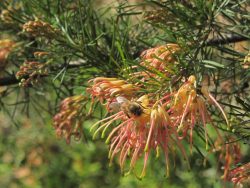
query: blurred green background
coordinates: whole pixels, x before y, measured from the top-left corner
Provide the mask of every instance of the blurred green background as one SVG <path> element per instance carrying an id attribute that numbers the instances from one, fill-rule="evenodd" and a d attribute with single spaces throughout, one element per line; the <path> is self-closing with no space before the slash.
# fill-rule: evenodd
<path id="1" fill-rule="evenodd" d="M 0 149 L 0 187 L 32 187 L 36 188 L 43 187 L 49 188 L 60 187 L 83 187 L 81 188 L 110 187 L 130 188 L 139 187 L 173 187 L 180 188 L 185 187 L 189 188 L 208 187 L 232 187 L 232 184 L 223 182 L 220 178 L 221 175 L 218 171 L 218 164 L 216 164 L 217 159 L 215 156 L 209 157 L 209 161 L 204 168 L 202 156 L 194 152 L 190 158 L 191 170 L 188 170 L 187 166 L 183 159 L 176 158 L 176 169 L 172 163 L 170 177 L 165 177 L 165 168 L 164 159 L 156 159 L 152 154 L 147 171 L 147 176 L 141 180 L 137 179 L 133 174 L 126 176 L 122 175 L 119 168 L 118 163 L 114 162 L 112 166 L 109 166 L 108 153 L 108 147 L 102 140 L 90 141 L 73 141 L 68 146 L 63 139 L 57 139 L 53 128 L 50 121 L 42 122 L 36 113 L 29 118 L 19 117 L 18 121 L 20 126 L 16 128 L 6 116 L 1 112 L 0 119 L 1 130 L 0 133 L 1 144 Z M 138 164 L 137 168 L 141 170 L 142 164 Z"/>

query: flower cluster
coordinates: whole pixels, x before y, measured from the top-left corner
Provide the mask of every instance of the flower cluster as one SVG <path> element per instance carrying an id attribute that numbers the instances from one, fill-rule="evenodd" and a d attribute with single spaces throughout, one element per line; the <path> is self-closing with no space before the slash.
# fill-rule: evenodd
<path id="1" fill-rule="evenodd" d="M 228 179 L 232 181 L 237 187 L 245 187 L 242 185 L 249 186 L 250 186 L 250 162 L 247 163 L 240 166 L 230 170 L 228 174 Z"/>
<path id="2" fill-rule="evenodd" d="M 181 143 L 181 140 L 188 138 L 192 149 L 193 131 L 195 125 L 199 126 L 200 122 L 202 122 L 206 140 L 206 145 L 208 148 L 208 139 L 206 127 L 208 122 L 211 120 L 206 106 L 206 97 L 209 100 L 215 100 L 209 93 L 206 87 L 202 88 L 203 95 L 197 94 L 197 90 L 195 86 L 196 80 L 195 76 L 190 76 L 187 81 L 180 86 L 178 90 L 169 93 L 165 93 L 160 99 L 156 100 L 153 96 L 144 95 L 138 98 L 126 98 L 123 96 L 134 94 L 129 92 L 127 93 L 121 90 L 116 95 L 112 95 L 112 92 L 117 90 L 116 85 L 110 84 L 110 82 L 115 82 L 113 78 L 97 78 L 93 85 L 95 89 L 90 90 L 95 92 L 91 92 L 92 96 L 102 97 L 101 100 L 110 99 L 110 96 L 117 96 L 111 103 L 105 103 L 108 109 L 112 109 L 111 112 L 116 112 L 116 113 L 95 123 L 90 131 L 95 130 L 93 135 L 94 139 L 100 132 L 102 137 L 105 137 L 107 130 L 112 129 L 107 138 L 106 142 L 110 144 L 109 158 L 112 163 L 115 156 L 119 154 L 119 163 L 122 171 L 124 171 L 126 159 L 130 158 L 129 172 L 133 170 L 138 159 L 142 156 L 144 156 L 144 166 L 140 177 L 144 176 L 150 152 L 154 150 L 158 156 L 160 149 L 164 153 L 166 161 L 166 172 L 169 173 L 169 154 L 173 154 L 177 147 L 188 162 L 188 158 L 186 152 Z M 121 122 L 115 128 L 111 128 L 115 122 Z M 189 131 L 189 137 L 187 137 Z M 213 104 L 218 105 L 218 103 Z M 222 110 L 220 106 L 218 107 Z"/>
<path id="3" fill-rule="evenodd" d="M 49 52 L 40 51 L 36 51 L 35 53 L 34 51 L 34 56 L 37 58 L 47 57 L 49 54 Z"/>
<path id="4" fill-rule="evenodd" d="M 169 154 L 175 150 L 174 145 L 178 147 L 183 154 L 183 155 L 187 160 L 187 156 L 180 142 L 179 138 L 175 137 L 176 127 L 173 127 L 169 116 L 163 106 L 158 102 L 152 104 L 149 100 L 147 95 L 145 95 L 132 102 L 118 96 L 116 101 L 121 103 L 122 98 L 124 100 L 121 105 L 121 110 L 115 114 L 98 122 L 91 127 L 93 131 L 100 123 L 101 125 L 94 131 L 93 137 L 95 138 L 98 133 L 102 131 L 102 137 L 104 137 L 108 128 L 116 121 L 121 121 L 121 123 L 110 132 L 105 143 L 110 143 L 109 156 L 111 163 L 115 156 L 119 154 L 119 162 L 122 172 L 124 172 L 125 164 L 127 158 L 130 158 L 129 171 L 130 172 L 134 170 L 137 160 L 142 156 L 144 156 L 144 165 L 140 177 L 145 176 L 147 163 L 151 151 L 155 151 L 158 156 L 161 149 L 164 153 L 166 161 L 167 176 L 169 173 Z"/>
<path id="5" fill-rule="evenodd" d="M 143 72 L 137 72 L 140 77 L 140 82 L 130 84 L 128 80 L 121 80 L 116 78 L 98 77 L 89 81 L 90 86 L 86 89 L 92 98 L 92 104 L 97 101 L 106 107 L 108 116 L 93 124 L 90 131 L 93 132 L 93 138 L 96 138 L 99 134 L 102 138 L 106 138 L 106 143 L 109 144 L 109 154 L 110 164 L 118 155 L 119 164 L 122 172 L 135 172 L 136 161 L 144 157 L 144 164 L 140 176 L 141 177 L 145 176 L 147 164 L 151 154 L 154 153 L 159 156 L 161 151 L 164 155 L 166 166 L 166 175 L 169 174 L 170 165 L 176 153 L 180 153 L 187 162 L 189 167 L 187 151 L 181 142 L 186 141 L 190 142 L 190 151 L 192 151 L 193 139 L 193 131 L 195 128 L 204 133 L 205 137 L 206 149 L 215 147 L 208 140 L 208 131 L 207 126 L 211 126 L 220 137 L 218 130 L 213 124 L 212 119 L 207 108 L 208 105 L 214 105 L 221 111 L 228 125 L 229 123 L 223 109 L 209 92 L 207 87 L 203 85 L 200 90 L 197 88 L 196 77 L 192 75 L 187 78 L 182 82 L 174 85 L 169 85 L 170 89 L 166 88 L 157 93 L 149 92 L 145 94 L 142 80 L 149 80 L 152 76 L 157 79 L 157 74 L 153 73 L 158 71 L 170 77 L 175 74 L 173 71 L 177 63 L 175 55 L 181 48 L 175 44 L 169 44 L 150 49 L 143 52 L 141 56 L 142 60 L 141 65 L 147 69 Z M 69 121 L 66 125 L 63 118 L 58 118 L 56 114 L 55 118 L 56 122 L 63 122 L 58 124 L 69 129 L 75 124 Z M 63 107 L 67 109 L 61 110 L 67 112 L 67 117 L 71 117 L 71 113 L 76 109 Z M 89 112 L 93 112 L 91 104 Z"/>
<path id="6" fill-rule="evenodd" d="M 231 137 L 229 137 L 226 144 L 223 144 L 222 139 L 222 138 L 217 139 L 217 140 L 215 143 L 215 147 L 218 152 L 219 150 L 219 162 L 220 162 L 222 167 L 221 167 L 224 172 L 222 176 L 223 179 L 226 180 L 230 179 L 229 176 L 231 166 L 239 163 L 241 159 L 241 151 L 240 144 L 237 142 L 235 142 L 235 138 Z"/>
<path id="7" fill-rule="evenodd" d="M 239 164 L 242 158 L 241 151 L 241 146 L 237 139 L 238 138 L 236 138 L 232 136 L 223 136 L 219 134 L 215 142 L 213 143 L 214 147 L 210 150 L 209 154 L 214 153 L 218 153 L 218 165 L 221 171 L 222 170 L 223 171 L 223 175 L 220 177 L 225 181 L 231 181 L 235 183 L 236 183 L 233 178 L 239 175 L 238 173 L 234 174 L 235 171 L 231 170 L 230 168 Z"/>
<path id="8" fill-rule="evenodd" d="M 4 11 L 3 9 L 0 15 L 1 20 L 5 23 L 8 24 L 14 23 L 13 22 L 13 20 L 11 16 L 10 10 L 6 9 Z"/>
<path id="9" fill-rule="evenodd" d="M 177 59 L 177 55 L 180 51 L 181 50 L 178 44 L 169 44 L 163 45 L 143 51 L 140 56 L 141 58 L 140 66 L 143 70 L 144 71 L 134 72 L 130 76 L 137 78 L 141 78 L 141 81 L 145 81 L 150 82 L 152 77 L 156 78 L 156 79 L 160 80 L 162 76 L 166 77 L 170 77 L 175 74 L 176 70 L 176 65 L 178 64 Z"/>
<path id="10" fill-rule="evenodd" d="M 144 15 L 144 19 L 148 21 L 150 21 L 154 23 L 160 23 L 166 20 L 166 17 L 170 15 L 169 14 L 166 10 L 165 12 L 164 9 L 160 9 L 156 10 L 146 11 Z"/>
<path id="11" fill-rule="evenodd" d="M 0 17 L 1 22 L 7 26 L 7 27 L 11 25 L 14 25 L 14 23 L 17 27 L 17 22 L 15 22 L 15 13 L 21 10 L 21 5 L 20 7 L 21 3 L 19 2 L 15 2 L 15 3 L 8 6 L 4 9 L 1 10 Z"/>
<path id="12" fill-rule="evenodd" d="M 145 11 L 144 17 L 144 21 L 145 20 L 154 24 L 162 24 L 160 23 L 167 24 L 169 26 L 175 26 L 177 22 L 177 18 L 178 19 L 172 12 L 164 10 L 165 9 L 159 9 L 155 10 Z"/>
<path id="13" fill-rule="evenodd" d="M 122 80 L 115 78 L 98 77 L 88 82 L 93 83 L 91 87 L 89 88 L 87 88 L 87 90 L 91 95 L 93 99 L 96 98 L 102 103 L 105 101 L 103 100 L 110 100 L 116 96 L 122 95 L 127 97 L 130 98 L 138 88 L 132 84 L 127 83 L 125 80 Z"/>
<path id="14" fill-rule="evenodd" d="M 84 112 L 86 105 L 87 97 L 81 95 L 77 95 L 75 96 L 69 97 L 65 99 L 61 102 L 60 108 L 60 112 L 55 115 L 53 121 L 54 128 L 56 129 L 56 135 L 59 137 L 65 137 L 68 144 L 69 143 L 72 136 L 76 139 L 80 139 L 82 135 L 82 125 L 84 116 Z"/>
<path id="15" fill-rule="evenodd" d="M 6 39 L 4 40 L 0 40 L 0 68 L 3 69 L 5 68 L 3 67 L 5 67 L 7 63 L 6 61 L 8 56 L 15 44 L 13 41 Z"/>
<path id="16" fill-rule="evenodd" d="M 58 36 L 60 33 L 58 29 L 56 29 L 48 23 L 40 20 L 36 20 L 34 21 L 30 21 L 24 24 L 23 26 L 23 30 L 28 33 L 35 37 L 45 37 L 49 39 L 52 39 Z"/>
<path id="17" fill-rule="evenodd" d="M 160 46 L 150 49 L 144 51 L 141 55 L 142 61 L 140 64 L 143 66 L 147 67 L 148 69 L 155 70 L 165 73 L 164 72 L 172 73 L 173 72 L 172 69 L 173 69 L 176 62 L 176 54 L 179 50 L 180 52 L 180 47 L 176 44 L 166 44 L 168 45 L 164 45 Z"/>
<path id="18" fill-rule="evenodd" d="M 30 85 L 31 84 L 33 85 L 38 82 L 41 77 L 48 74 L 48 67 L 46 63 L 41 63 L 33 61 L 29 62 L 24 62 L 23 65 L 20 66 L 20 70 L 16 73 L 16 77 L 19 79 L 21 79 L 20 85 L 24 87 L 26 87 Z"/>

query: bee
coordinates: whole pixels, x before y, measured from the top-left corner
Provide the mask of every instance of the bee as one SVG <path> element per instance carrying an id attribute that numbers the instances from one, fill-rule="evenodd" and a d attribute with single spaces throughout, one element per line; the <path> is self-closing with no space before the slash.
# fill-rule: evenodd
<path id="1" fill-rule="evenodd" d="M 144 112 L 145 107 L 144 106 L 143 100 L 145 100 L 145 96 L 144 98 L 143 96 L 136 101 L 130 101 L 124 97 L 120 96 L 115 99 L 118 101 L 111 104 L 112 111 L 122 111 L 129 117 L 127 118 L 136 117 L 140 117 Z"/>
<path id="2" fill-rule="evenodd" d="M 138 117 L 142 115 L 144 110 L 143 111 L 143 107 L 140 103 L 134 102 L 129 102 L 131 101 L 123 103 L 121 105 L 121 109 L 129 118 L 134 117 L 132 116 Z"/>

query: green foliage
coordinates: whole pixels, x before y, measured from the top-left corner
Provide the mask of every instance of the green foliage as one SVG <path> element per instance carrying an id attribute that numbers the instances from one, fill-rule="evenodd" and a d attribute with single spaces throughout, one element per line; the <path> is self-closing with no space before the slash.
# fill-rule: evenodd
<path id="1" fill-rule="evenodd" d="M 181 80 L 186 79 L 191 75 L 195 75 L 197 79 L 196 85 L 199 91 L 205 79 L 212 93 L 224 107 L 229 117 L 231 127 L 227 127 L 219 111 L 213 107 L 209 108 L 217 128 L 224 134 L 227 140 L 232 136 L 238 138 L 232 142 L 245 143 L 243 154 L 243 162 L 249 162 L 249 144 L 250 98 L 249 81 L 250 77 L 249 60 L 244 61 L 249 53 L 250 25 L 249 9 L 250 5 L 248 1 L 240 0 L 198 0 L 158 1 L 150 0 L 134 3 L 125 1 L 113 2 L 107 5 L 99 5 L 99 1 L 81 0 L 1 0 L 0 5 L 0 39 L 9 39 L 15 42 L 15 46 L 5 58 L 0 57 L 0 118 L 1 136 L 0 157 L 0 187 L 125 187 L 210 187 L 233 186 L 219 178 L 222 174 L 219 170 L 218 153 L 211 157 L 205 149 L 204 131 L 200 129 L 195 129 L 196 143 L 190 156 L 191 170 L 187 172 L 187 164 L 176 156 L 176 167 L 172 168 L 170 178 L 165 177 L 164 159 L 155 160 L 151 157 L 147 177 L 140 181 L 133 176 L 122 177 L 117 161 L 109 168 L 108 163 L 108 147 L 99 140 L 92 141 L 90 133 L 86 134 L 87 142 L 81 143 L 74 141 L 70 145 L 66 145 L 63 140 L 56 140 L 51 120 L 58 110 L 60 101 L 67 97 L 80 94 L 86 94 L 85 90 L 88 86 L 88 81 L 99 76 L 116 77 L 128 80 L 134 83 L 144 84 L 145 88 L 141 94 L 155 93 L 160 94 L 173 89 L 171 84 L 181 86 Z M 176 56 L 177 65 L 168 69 L 174 76 L 166 76 L 156 69 L 151 71 L 140 65 L 140 55 L 144 50 L 168 43 L 174 43 L 179 45 L 181 50 Z M 28 83 L 26 88 L 21 87 L 17 84 L 30 78 L 25 73 L 22 78 L 17 78 L 16 74 L 24 62 L 34 62 L 44 65 L 48 70 L 47 74 L 37 71 L 33 81 Z M 131 77 L 133 70 L 146 71 L 156 74 L 161 80 L 153 77 L 147 83 Z M 95 105 L 93 114 L 84 125 L 83 130 L 88 129 L 91 123 L 105 116 L 102 107 Z M 215 132 L 210 130 L 209 146 L 214 146 Z M 43 23 L 38 31 L 34 29 L 39 21 Z M 43 29 L 47 30 L 49 26 L 51 33 L 38 33 Z M 143 165 L 141 160 L 137 168 L 141 169 Z M 189 144 L 184 142 L 184 147 L 188 150 Z M 30 22 L 25 30 L 23 26 Z M 39 56 L 39 51 L 46 54 Z M 130 67 L 136 65 L 136 70 Z M 207 165 L 202 164 L 207 159 Z"/>

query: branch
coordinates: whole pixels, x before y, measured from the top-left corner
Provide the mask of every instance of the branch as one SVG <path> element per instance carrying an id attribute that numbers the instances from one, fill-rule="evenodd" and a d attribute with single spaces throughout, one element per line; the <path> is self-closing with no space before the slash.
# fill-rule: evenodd
<path id="1" fill-rule="evenodd" d="M 249 39 L 249 38 L 239 35 L 229 35 L 231 36 L 226 36 L 223 38 L 219 38 L 221 37 L 211 39 L 207 41 L 206 45 L 211 46 L 222 45 L 226 44 L 239 42 L 244 41 L 248 41 Z"/>
<path id="2" fill-rule="evenodd" d="M 6 86 L 16 84 L 20 82 L 20 80 L 19 80 L 14 76 L 16 75 L 10 75 L 12 76 L 0 78 L 0 86 Z"/>
<path id="3" fill-rule="evenodd" d="M 12 76 L 4 77 L 0 78 L 0 86 L 5 86 L 17 84 L 24 78 L 24 79 L 28 79 L 30 77 L 28 76 L 22 77 L 21 79 L 17 79 L 15 75 L 10 75 Z M 83 66 L 83 64 L 74 64 L 70 65 L 64 65 L 59 67 L 59 69 L 61 69 L 65 67 L 67 67 L 67 69 L 78 68 L 81 66 Z M 52 68 L 50 69 L 55 70 L 55 67 L 52 67 L 54 68 Z M 43 77 L 46 77 L 44 74 Z"/>

